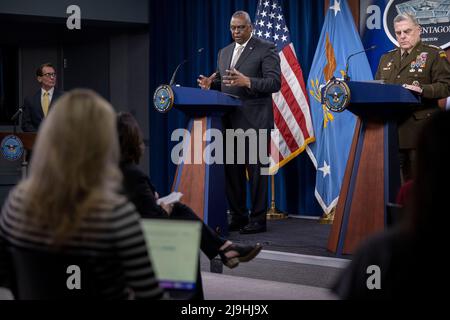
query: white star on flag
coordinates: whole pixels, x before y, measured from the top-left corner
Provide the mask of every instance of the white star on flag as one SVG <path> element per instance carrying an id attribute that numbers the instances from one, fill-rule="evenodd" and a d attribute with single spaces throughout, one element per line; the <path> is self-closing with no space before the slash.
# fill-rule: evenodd
<path id="1" fill-rule="evenodd" d="M 334 10 L 335 15 L 335 17 L 340 10 L 341 12 L 340 3 L 338 0 L 335 0 L 334 5 L 329 8 L 333 10 Z"/>
<path id="2" fill-rule="evenodd" d="M 267 2 L 264 2 L 264 7 L 268 7 L 269 5 L 269 1 L 265 1 Z"/>
<path id="3" fill-rule="evenodd" d="M 280 13 L 277 17 L 277 18 L 279 21 L 283 20 L 283 17 Z"/>
<path id="4" fill-rule="evenodd" d="M 263 35 L 262 31 L 261 30 L 257 32 L 258 37 L 262 37 Z"/>
<path id="5" fill-rule="evenodd" d="M 276 29 L 277 31 L 281 30 L 281 25 L 279 24 L 276 25 Z"/>
<path id="6" fill-rule="evenodd" d="M 274 39 L 275 41 L 279 40 L 279 35 L 277 34 L 274 35 Z"/>
<path id="7" fill-rule="evenodd" d="M 324 166 L 320 168 L 317 169 L 323 172 L 323 178 L 324 178 L 331 173 L 330 166 L 326 163 L 328 162 L 324 161 Z"/>

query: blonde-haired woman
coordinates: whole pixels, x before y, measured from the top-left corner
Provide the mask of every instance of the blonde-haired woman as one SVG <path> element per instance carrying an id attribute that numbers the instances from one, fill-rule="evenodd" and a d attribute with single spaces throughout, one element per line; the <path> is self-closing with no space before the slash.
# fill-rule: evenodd
<path id="1" fill-rule="evenodd" d="M 99 298 L 119 299 L 132 297 L 139 298 L 160 298 L 163 294 L 157 283 L 147 251 L 142 231 L 139 224 L 139 216 L 133 205 L 118 193 L 121 183 L 121 174 L 118 168 L 119 148 L 116 131 L 116 116 L 110 104 L 91 90 L 78 89 L 67 93 L 58 100 L 41 126 L 34 148 L 29 177 L 22 181 L 10 194 L 3 207 L 0 219 L 0 260 L 11 261 L 8 247 L 58 254 L 97 257 L 95 268 L 94 277 L 98 276 L 99 290 Z M 0 267 L 0 282 L 6 279 L 7 264 L 3 263 Z"/>

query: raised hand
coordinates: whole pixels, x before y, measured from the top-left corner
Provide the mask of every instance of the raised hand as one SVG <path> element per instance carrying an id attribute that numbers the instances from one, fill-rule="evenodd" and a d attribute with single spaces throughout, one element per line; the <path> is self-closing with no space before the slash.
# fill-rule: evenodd
<path id="1" fill-rule="evenodd" d="M 234 68 L 231 70 L 226 70 L 227 74 L 222 77 L 222 81 L 226 86 L 230 87 L 234 86 L 241 87 L 246 87 L 250 88 L 251 84 L 251 82 L 249 78 Z"/>
<path id="2" fill-rule="evenodd" d="M 216 73 L 213 73 L 211 76 L 207 77 L 201 74 L 197 80 L 198 85 L 203 89 L 205 90 L 209 90 L 213 81 L 216 76 Z"/>

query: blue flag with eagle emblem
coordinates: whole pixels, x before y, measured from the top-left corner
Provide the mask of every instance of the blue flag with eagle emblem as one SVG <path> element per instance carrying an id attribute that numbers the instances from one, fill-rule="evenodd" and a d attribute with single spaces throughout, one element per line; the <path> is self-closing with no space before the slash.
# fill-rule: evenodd
<path id="1" fill-rule="evenodd" d="M 315 195 L 324 212 L 329 213 L 337 204 L 343 178 L 355 128 L 356 116 L 347 110 L 340 113 L 331 113 L 321 102 L 321 89 L 331 77 L 344 78 L 346 60 L 349 55 L 364 50 L 351 13 L 345 0 L 331 0 L 314 57 L 307 83 L 307 90 L 309 98 L 316 141 L 307 147 L 307 151 L 317 171 L 316 178 Z M 365 52 L 352 57 L 349 62 L 349 76 L 353 81 L 374 79 Z"/>

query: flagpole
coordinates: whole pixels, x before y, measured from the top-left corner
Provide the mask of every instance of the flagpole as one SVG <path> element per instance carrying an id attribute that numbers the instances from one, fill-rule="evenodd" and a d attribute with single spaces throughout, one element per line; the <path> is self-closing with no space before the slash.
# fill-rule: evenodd
<path id="1" fill-rule="evenodd" d="M 287 215 L 283 213 L 276 208 L 275 199 L 275 181 L 274 176 L 276 175 L 271 175 L 271 204 L 269 209 L 266 214 L 266 218 L 269 220 L 273 220 L 286 219 Z"/>

